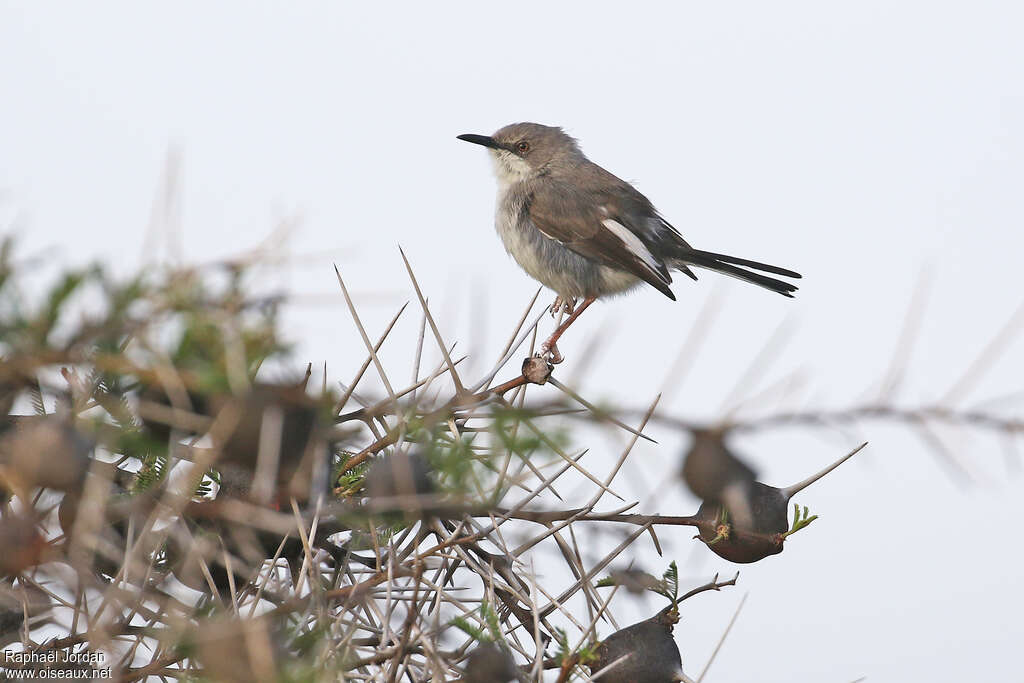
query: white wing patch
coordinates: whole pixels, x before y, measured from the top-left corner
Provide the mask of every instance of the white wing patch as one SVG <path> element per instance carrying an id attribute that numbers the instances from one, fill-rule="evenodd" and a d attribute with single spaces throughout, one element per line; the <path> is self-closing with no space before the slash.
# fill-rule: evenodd
<path id="1" fill-rule="evenodd" d="M 630 230 L 618 222 L 610 218 L 602 221 L 602 225 L 613 232 L 624 244 L 629 251 L 637 257 L 655 273 L 659 279 L 665 280 L 661 273 L 662 267 L 660 263 L 637 236 Z"/>
<path id="2" fill-rule="evenodd" d="M 564 244 L 564 242 L 554 237 L 543 230 L 531 221 L 531 223 L 544 237 L 560 244 Z"/>

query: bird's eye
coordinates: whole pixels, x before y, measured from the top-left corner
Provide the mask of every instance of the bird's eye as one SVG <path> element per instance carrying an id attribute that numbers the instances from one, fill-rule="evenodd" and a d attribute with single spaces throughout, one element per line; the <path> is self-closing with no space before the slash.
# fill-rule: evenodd
<path id="1" fill-rule="evenodd" d="M 530 147 L 529 143 L 526 141 L 519 141 L 516 146 L 517 150 L 521 153 L 525 153 L 529 151 Z"/>

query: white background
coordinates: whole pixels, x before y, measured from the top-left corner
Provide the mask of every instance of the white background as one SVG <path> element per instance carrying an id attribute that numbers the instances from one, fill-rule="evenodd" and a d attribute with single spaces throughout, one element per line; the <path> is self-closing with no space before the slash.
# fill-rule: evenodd
<path id="1" fill-rule="evenodd" d="M 362 345 L 337 295 L 331 261 L 337 261 L 374 336 L 411 292 L 396 246 L 405 248 L 449 338 L 473 352 L 476 374 L 493 358 L 536 286 L 507 258 L 492 228 L 494 183 L 483 150 L 454 140 L 460 132 L 486 133 L 515 120 L 565 125 L 592 159 L 638 185 L 695 246 L 790 266 L 805 275 L 793 302 L 708 273 L 697 283 L 677 279 L 675 304 L 651 289 L 594 306 L 565 339 L 562 378 L 571 377 L 589 337 L 600 334 L 606 342 L 576 385 L 589 397 L 645 407 L 659 390 L 703 303 L 717 295 L 719 312 L 684 383 L 674 386 L 663 408 L 674 414 L 713 418 L 782 323 L 781 352 L 743 393 L 770 390 L 740 417 L 800 407 L 838 408 L 873 399 L 889 369 L 915 290 L 925 302 L 920 332 L 896 402 L 913 406 L 942 398 L 1024 299 L 1019 276 L 1024 218 L 1024 14 L 1014 2 L 933 2 L 529 3 L 212 3 L 0 3 L 0 226 L 21 236 L 22 249 L 63 265 L 103 258 L 125 273 L 145 263 L 178 259 L 208 261 L 255 245 L 284 221 L 296 224 L 286 249 L 302 257 L 282 281 L 301 297 L 289 320 L 298 366 L 309 358 L 346 382 L 363 357 Z M 911 429 L 866 422 L 857 433 L 780 431 L 738 443 L 772 484 L 790 484 L 844 452 L 862 435 L 872 442 L 866 451 L 799 498 L 823 518 L 789 542 L 785 554 L 743 569 L 740 587 L 687 602 L 676 634 L 688 674 L 698 674 L 744 591 L 751 596 L 707 681 L 997 681 L 1020 677 L 1019 647 L 1024 642 L 1019 458 L 1006 454 L 1005 441 L 968 430 L 938 430 L 977 481 L 968 486 L 942 465 Z M 668 475 L 677 465 L 681 439 L 660 426 L 653 429 L 662 446 L 639 446 L 618 481 L 622 490 L 664 514 L 688 514 L 696 504 Z M 1017 340 L 956 401 L 1020 416 L 1021 344 Z M 687 530 L 664 529 L 667 558 L 641 554 L 634 559 L 658 574 L 672 556 L 693 581 L 734 568 L 689 541 Z M 418 312 L 410 310 L 383 355 L 404 379 L 418 328 Z M 168 219 L 157 200 L 168 157 L 180 159 L 178 210 Z M 605 438 L 589 463 L 598 471 L 616 450 Z M 632 611 L 623 599 L 619 613 L 641 617 L 661 606 L 652 601 Z"/>

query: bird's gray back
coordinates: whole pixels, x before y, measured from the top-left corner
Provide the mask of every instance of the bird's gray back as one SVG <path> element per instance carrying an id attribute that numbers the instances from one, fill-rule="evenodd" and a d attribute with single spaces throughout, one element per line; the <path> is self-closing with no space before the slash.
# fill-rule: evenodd
<path id="1" fill-rule="evenodd" d="M 680 237 L 678 232 L 663 219 L 651 201 L 631 184 L 588 159 L 580 152 L 581 160 L 572 166 L 556 165 L 550 169 L 549 175 L 553 180 L 562 181 L 556 187 L 572 187 L 573 191 L 585 195 L 588 202 L 595 206 L 607 207 L 609 213 L 619 216 L 622 223 L 642 240 L 648 248 L 654 248 L 661 239 L 670 235 Z"/>

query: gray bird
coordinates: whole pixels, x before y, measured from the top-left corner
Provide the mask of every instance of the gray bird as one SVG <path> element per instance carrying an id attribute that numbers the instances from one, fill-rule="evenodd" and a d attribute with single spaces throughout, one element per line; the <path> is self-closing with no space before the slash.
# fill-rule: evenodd
<path id="1" fill-rule="evenodd" d="M 796 272 L 761 262 L 693 249 L 642 193 L 588 159 L 573 138 L 559 128 L 533 123 L 515 123 L 502 128 L 492 135 L 463 134 L 458 139 L 488 147 L 499 183 L 495 225 L 507 251 L 528 274 L 557 293 L 551 315 L 563 310 L 570 315 L 541 347 L 541 354 L 555 363 L 562 361 L 555 342 L 574 320 L 597 298 L 622 293 L 646 282 L 673 300 L 671 270 L 677 270 L 696 280 L 690 265 L 723 273 L 790 297 L 797 286 L 755 271 L 793 278 L 802 277 Z"/>

